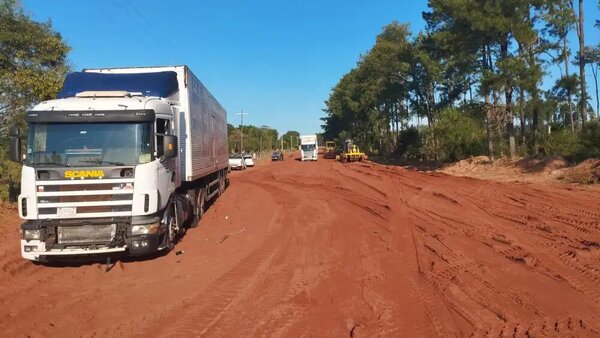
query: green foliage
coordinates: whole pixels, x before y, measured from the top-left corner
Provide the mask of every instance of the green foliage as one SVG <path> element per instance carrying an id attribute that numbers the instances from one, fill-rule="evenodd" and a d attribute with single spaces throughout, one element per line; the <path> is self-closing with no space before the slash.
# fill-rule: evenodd
<path id="1" fill-rule="evenodd" d="M 54 98 L 61 87 L 68 68 L 66 57 L 70 49 L 63 41 L 61 35 L 53 30 L 50 22 L 40 23 L 32 21 L 13 0 L 4 0 L 0 5 L 0 93 L 0 128 L 3 132 L 11 125 L 18 123 L 22 124 L 24 111 L 34 103 L 44 100 Z"/>
<path id="2" fill-rule="evenodd" d="M 546 155 L 551 156 L 562 156 L 574 161 L 580 161 L 589 158 L 600 158 L 600 117 L 589 121 L 586 130 L 580 133 L 574 133 L 568 128 L 564 128 L 554 131 L 545 138 L 542 144 Z"/>
<path id="3" fill-rule="evenodd" d="M 579 156 L 582 150 L 580 135 L 572 132 L 567 128 L 560 129 L 562 130 L 555 131 L 548 135 L 542 142 L 543 152 L 548 156 L 563 156 L 566 158 L 573 159 Z"/>
<path id="4" fill-rule="evenodd" d="M 567 39 L 577 20 L 572 1 L 560 0 L 496 0 L 428 0 L 429 11 L 423 13 L 427 31 L 412 36 L 408 26 L 395 21 L 384 27 L 370 50 L 360 58 L 355 68 L 344 75 L 333 89 L 326 105 L 323 129 L 328 140 L 351 138 L 365 150 L 382 154 L 401 154 L 405 156 L 422 156 L 428 159 L 454 159 L 486 153 L 491 156 L 521 153 L 536 155 L 541 148 L 552 152 L 581 153 L 577 148 L 587 135 L 549 134 L 549 130 L 561 130 L 583 124 L 575 112 L 583 90 L 576 75 L 565 71 L 552 89 L 544 93 L 539 88 L 547 71 L 548 57 L 560 67 L 567 67 L 572 57 Z M 596 49 L 587 48 L 587 62 L 597 82 L 598 59 Z M 416 121 L 419 125 L 424 118 L 428 128 L 412 129 Z M 514 126 L 518 117 L 521 122 Z"/>
<path id="5" fill-rule="evenodd" d="M 399 153 L 408 159 L 417 159 L 421 157 L 422 136 L 418 128 L 414 127 L 410 127 L 400 132 L 398 150 Z"/>
<path id="6" fill-rule="evenodd" d="M 283 149 L 297 149 L 297 148 L 300 143 L 299 136 L 300 138 L 300 133 L 296 131 L 288 131 L 282 135 L 279 139 L 275 148 L 276 149 L 280 149 L 283 144 Z"/>
<path id="7" fill-rule="evenodd" d="M 62 39 L 61 35 L 54 31 L 50 22 L 42 23 L 35 22 L 23 12 L 15 0 L 1 0 L 0 5 L 0 188 L 0 198 L 5 199 L 6 192 L 5 185 L 10 177 L 18 181 L 20 173 L 20 165 L 9 161 L 8 150 L 9 141 L 7 131 L 11 127 L 15 125 L 24 125 L 24 113 L 27 108 L 40 101 L 54 98 L 62 86 L 65 74 L 68 70 L 67 55 L 70 49 Z"/>
<path id="8" fill-rule="evenodd" d="M 485 134 L 483 126 L 475 119 L 454 108 L 447 108 L 441 112 L 434 129 L 435 134 L 439 143 L 439 151 L 442 159 L 455 161 L 470 156 L 482 154 L 485 150 Z"/>
<path id="9" fill-rule="evenodd" d="M 342 140 L 350 138 L 364 149 L 372 150 L 376 147 L 380 149 L 384 140 L 390 140 L 390 125 L 397 124 L 409 117 L 405 102 L 408 97 L 408 89 L 406 80 L 410 73 L 412 54 L 410 40 L 410 32 L 408 26 L 394 22 L 383 28 L 382 33 L 377 36 L 376 44 L 367 54 L 363 56 L 355 68 L 341 78 L 340 82 L 334 87 L 326 105 L 324 123 L 324 137 L 329 140 L 333 139 Z"/>
<path id="10" fill-rule="evenodd" d="M 600 158 L 600 117 L 598 117 L 590 121 L 589 121 L 586 129 L 581 135 L 581 146 L 582 150 L 579 155 L 580 159 L 595 157 L 596 158 Z"/>
<path id="11" fill-rule="evenodd" d="M 266 151 L 278 148 L 277 141 L 278 133 L 275 129 L 265 126 L 258 127 L 251 125 L 244 125 L 242 129 L 243 133 L 243 149 L 241 149 L 241 137 L 242 135 L 239 127 L 237 128 L 230 124 L 228 124 L 228 136 L 230 153 L 238 153 L 242 150 L 249 153 L 254 152 Z"/>

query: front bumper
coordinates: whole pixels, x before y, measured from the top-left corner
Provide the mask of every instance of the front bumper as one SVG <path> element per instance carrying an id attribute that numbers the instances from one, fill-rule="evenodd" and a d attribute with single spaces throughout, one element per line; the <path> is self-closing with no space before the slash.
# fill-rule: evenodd
<path id="1" fill-rule="evenodd" d="M 155 233 L 141 234 L 132 234 L 132 226 L 160 224 L 158 216 L 141 216 L 135 217 L 104 219 L 60 220 L 50 221 L 44 220 L 29 221 L 22 224 L 22 234 L 27 230 L 40 230 L 40 238 L 27 240 L 23 234 L 21 241 L 21 253 L 23 258 L 38 261 L 42 261 L 49 257 L 53 256 L 60 260 L 59 257 L 72 256 L 115 254 L 127 254 L 131 256 L 138 256 L 150 254 L 159 250 L 161 234 L 165 232 L 159 228 Z M 96 233 L 91 231 L 88 238 L 86 231 L 82 236 L 81 231 L 76 231 L 77 235 L 76 240 L 66 240 L 64 234 L 61 239 L 61 230 L 68 229 L 76 230 L 75 227 L 81 227 L 78 229 L 92 229 L 96 227 L 108 224 L 115 225 L 115 230 L 108 239 L 95 237 Z"/>
<path id="2" fill-rule="evenodd" d="M 49 256 L 69 256 L 92 255 L 122 253 L 126 251 L 128 247 L 116 247 L 112 248 L 108 247 L 104 247 L 92 249 L 83 247 L 84 248 L 74 248 L 54 249 L 46 250 L 45 242 L 34 240 L 27 241 L 23 239 L 21 241 L 21 254 L 23 258 L 34 261 L 39 261 Z"/>

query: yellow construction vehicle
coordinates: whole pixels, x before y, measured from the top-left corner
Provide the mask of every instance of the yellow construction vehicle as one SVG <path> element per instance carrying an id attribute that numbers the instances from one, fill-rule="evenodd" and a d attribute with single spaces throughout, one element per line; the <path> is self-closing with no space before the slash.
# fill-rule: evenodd
<path id="1" fill-rule="evenodd" d="M 359 147 L 350 140 L 346 140 L 344 145 L 344 149 L 339 156 L 339 160 L 344 163 L 347 162 L 361 161 L 366 159 L 366 154 L 360 151 Z"/>
<path id="2" fill-rule="evenodd" d="M 328 159 L 335 159 L 336 157 L 335 142 L 331 141 L 326 141 L 325 151 L 323 157 L 323 158 Z"/>

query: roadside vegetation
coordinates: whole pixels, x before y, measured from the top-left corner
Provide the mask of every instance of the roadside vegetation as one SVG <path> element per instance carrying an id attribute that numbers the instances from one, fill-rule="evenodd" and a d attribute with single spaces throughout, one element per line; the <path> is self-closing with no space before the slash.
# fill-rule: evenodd
<path id="1" fill-rule="evenodd" d="M 481 0 L 430 0 L 423 16 L 427 29 L 414 34 L 406 23 L 393 22 L 383 28 L 374 45 L 334 87 L 326 104 L 323 128 L 325 138 L 340 140 L 351 138 L 369 152 L 384 157 L 441 161 L 455 161 L 471 156 L 486 155 L 492 158 L 544 157 L 560 155 L 572 161 L 578 161 L 591 157 L 600 157 L 600 122 L 598 118 L 598 69 L 600 65 L 600 45 L 584 46 L 585 33 L 598 36 L 599 23 L 594 32 L 584 32 L 583 0 L 542 0 L 530 1 L 508 0 L 491 1 Z M 568 39 L 574 36 L 579 40 L 578 50 L 571 50 Z M 555 79 L 554 85 L 546 90 L 542 89 L 542 82 Z M 586 82 L 586 71 L 591 72 L 594 81 L 591 85 Z M 592 107 L 589 88 L 593 88 L 596 104 Z"/>
<path id="2" fill-rule="evenodd" d="M 0 200 L 6 200 L 8 195 L 7 184 L 11 180 L 19 181 L 20 166 L 10 161 L 8 151 L 8 130 L 15 125 L 24 126 L 24 112 L 34 104 L 41 101 L 54 98 L 61 88 L 65 75 L 69 69 L 67 55 L 70 49 L 59 33 L 54 30 L 50 21 L 41 23 L 33 21 L 17 4 L 17 0 L 0 0 Z"/>
<path id="3" fill-rule="evenodd" d="M 299 144 L 299 132 L 295 131 L 288 131 L 280 136 L 277 130 L 267 126 L 261 126 L 259 127 L 251 125 L 236 126 L 228 124 L 229 153 L 238 153 L 242 150 L 247 153 L 254 153 L 270 152 L 277 149 L 283 150 L 296 149 Z"/>

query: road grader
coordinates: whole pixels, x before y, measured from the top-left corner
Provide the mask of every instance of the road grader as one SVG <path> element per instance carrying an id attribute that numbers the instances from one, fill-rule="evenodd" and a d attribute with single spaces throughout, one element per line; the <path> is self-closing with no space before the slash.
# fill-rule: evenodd
<path id="1" fill-rule="evenodd" d="M 336 151 L 335 142 L 331 141 L 326 141 L 326 143 L 323 158 L 328 159 L 335 159 L 336 157 Z"/>
<path id="2" fill-rule="evenodd" d="M 349 162 L 362 161 L 367 158 L 365 153 L 360 151 L 360 148 L 356 145 L 350 140 L 345 140 L 344 147 L 342 151 L 339 156 L 339 160 L 343 163 Z"/>

